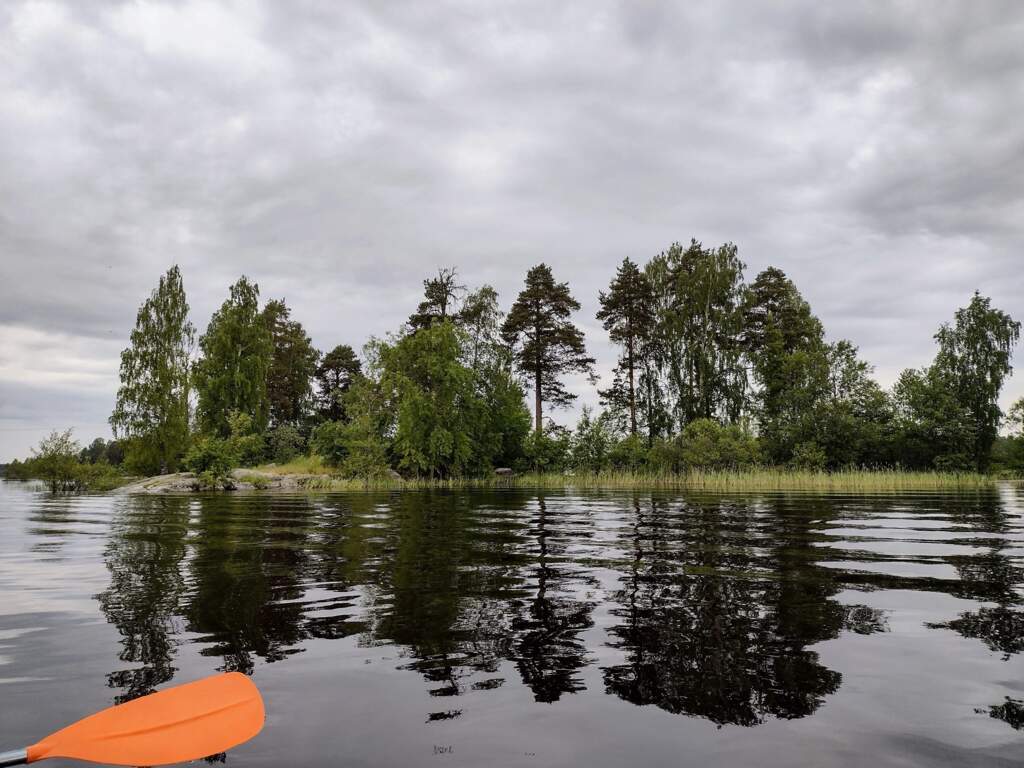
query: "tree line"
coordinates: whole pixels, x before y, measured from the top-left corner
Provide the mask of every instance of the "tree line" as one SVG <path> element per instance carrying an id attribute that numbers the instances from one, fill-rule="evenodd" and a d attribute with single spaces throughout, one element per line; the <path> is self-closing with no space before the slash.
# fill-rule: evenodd
<path id="1" fill-rule="evenodd" d="M 197 339 L 179 267 L 169 269 L 140 309 L 120 366 L 120 385 L 110 422 L 126 467 L 133 473 L 154 474 L 186 468 L 216 476 L 241 463 L 284 462 L 311 452 L 349 476 L 369 477 L 392 471 L 419 477 L 479 476 L 498 467 L 552 471 L 619 469 L 663 472 L 760 464 L 818 469 L 887 467 L 952 470 L 1024 469 L 1024 400 L 1009 413 L 1010 438 L 998 437 L 1004 416 L 998 404 L 1021 325 L 977 292 L 935 334 L 936 352 L 931 366 L 905 370 L 887 391 L 872 378 L 873 369 L 849 340 L 828 341 L 823 325 L 791 279 L 771 266 L 747 282 L 735 244 L 707 247 L 693 239 L 688 246 L 676 243 L 641 266 L 626 257 L 599 296 L 597 318 L 620 353 L 609 381 L 598 384 L 583 332 L 575 320 L 581 304 L 545 263 L 528 270 L 522 289 L 505 312 L 493 287 L 467 288 L 450 267 L 423 281 L 423 299 L 397 332 L 367 341 L 360 353 L 345 343 L 321 353 L 282 298 L 262 303 L 258 285 L 243 275 Z M 574 430 L 558 426 L 549 415 L 577 398 L 565 385 L 568 374 L 587 375 L 598 387 L 600 411 L 585 409 Z"/>

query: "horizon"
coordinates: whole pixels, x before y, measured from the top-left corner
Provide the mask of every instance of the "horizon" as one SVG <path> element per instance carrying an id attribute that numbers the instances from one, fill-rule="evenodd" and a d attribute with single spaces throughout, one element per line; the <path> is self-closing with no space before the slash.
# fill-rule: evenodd
<path id="1" fill-rule="evenodd" d="M 0 157 L 5 171 L 0 187 L 0 463 L 23 457 L 50 430 L 73 427 L 80 442 L 108 436 L 120 358 L 140 306 L 168 266 L 180 264 L 198 335 L 241 273 L 259 283 L 262 302 L 283 297 L 321 351 L 395 331 L 416 307 L 424 278 L 453 265 L 467 287 L 492 284 L 507 311 L 529 267 L 545 261 L 583 306 L 576 316 L 604 384 L 617 355 L 596 318 L 597 298 L 624 256 L 642 264 L 674 242 L 737 243 L 748 281 L 770 264 L 786 271 L 821 320 L 829 340 L 850 339 L 887 388 L 903 368 L 926 366 L 935 354 L 933 335 L 978 290 L 1019 321 L 1024 319 L 1020 112 L 1024 55 L 1012 31 L 1024 28 L 1024 7 L 1007 2 L 945 7 L 913 2 L 877 15 L 869 9 L 798 3 L 754 9 L 735 3 L 677 9 L 648 4 L 515 5 L 487 13 L 450 4 L 440 9 L 324 5 L 289 14 L 271 4 L 14 2 L 0 9 Z M 597 405 L 597 389 L 578 376 L 567 379 L 577 404 L 552 416 L 571 426 L 583 405 Z M 1010 377 L 1000 399 L 1004 409 L 1024 394 L 1024 375 Z"/>

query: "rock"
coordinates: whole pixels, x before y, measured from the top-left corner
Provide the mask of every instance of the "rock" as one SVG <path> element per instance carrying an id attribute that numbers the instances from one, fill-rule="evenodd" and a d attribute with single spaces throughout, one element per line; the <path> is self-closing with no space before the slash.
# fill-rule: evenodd
<path id="1" fill-rule="evenodd" d="M 403 479 L 399 473 L 393 469 L 389 469 L 387 473 L 389 479 L 399 481 Z"/>
<path id="2" fill-rule="evenodd" d="M 514 472 L 511 468 L 503 467 L 495 468 L 494 472 L 495 476 L 502 477 L 510 477 L 514 476 Z"/>

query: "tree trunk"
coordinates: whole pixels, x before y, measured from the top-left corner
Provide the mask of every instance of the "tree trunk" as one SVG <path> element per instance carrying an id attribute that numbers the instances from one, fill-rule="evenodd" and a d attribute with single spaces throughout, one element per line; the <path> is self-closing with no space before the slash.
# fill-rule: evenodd
<path id="1" fill-rule="evenodd" d="M 637 432 L 634 375 L 633 338 L 630 334 L 628 345 L 628 363 L 629 385 L 629 401 L 630 411 L 631 437 L 635 437 Z"/>
<path id="2" fill-rule="evenodd" d="M 542 432 L 542 405 L 541 382 L 541 372 L 538 364 L 535 376 L 535 430 L 539 436 Z"/>

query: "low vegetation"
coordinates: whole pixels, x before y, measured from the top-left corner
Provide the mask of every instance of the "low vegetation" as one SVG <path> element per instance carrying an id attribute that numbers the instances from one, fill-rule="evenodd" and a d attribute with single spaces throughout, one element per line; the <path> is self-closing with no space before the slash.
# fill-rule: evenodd
<path id="1" fill-rule="evenodd" d="M 41 441 L 30 458 L 24 461 L 15 460 L 6 467 L 5 478 L 22 480 L 35 479 L 43 481 L 52 492 L 106 491 L 120 486 L 130 481 L 119 469 L 108 462 L 103 440 L 95 441 L 88 449 L 82 449 L 70 429 L 62 432 L 55 431 Z"/>

